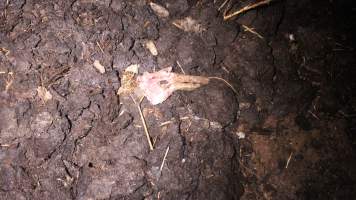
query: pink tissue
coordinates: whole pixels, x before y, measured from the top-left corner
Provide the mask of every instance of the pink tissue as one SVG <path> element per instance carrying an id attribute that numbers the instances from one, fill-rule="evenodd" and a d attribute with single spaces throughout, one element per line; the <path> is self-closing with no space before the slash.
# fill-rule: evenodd
<path id="1" fill-rule="evenodd" d="M 139 76 L 137 80 L 139 88 L 141 89 L 146 97 L 151 103 L 151 104 L 156 105 L 163 102 L 164 101 L 174 92 L 174 88 L 173 83 L 174 73 L 171 73 L 172 69 L 173 68 L 169 67 L 153 73 L 150 73 L 146 72 L 141 76 Z"/>

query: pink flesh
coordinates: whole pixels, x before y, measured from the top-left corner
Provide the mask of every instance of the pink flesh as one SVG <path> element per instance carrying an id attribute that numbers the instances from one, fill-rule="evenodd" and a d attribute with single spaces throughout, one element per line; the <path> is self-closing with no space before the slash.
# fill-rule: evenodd
<path id="1" fill-rule="evenodd" d="M 172 80 L 174 75 L 175 74 L 171 73 L 172 68 L 166 68 L 156 72 L 152 73 L 148 73 L 146 72 L 141 76 L 138 77 L 138 83 L 140 88 L 144 93 L 144 94 L 149 101 L 154 105 L 161 103 L 167 99 L 174 91 L 172 83 L 173 83 Z M 164 82 L 164 84 L 161 83 Z"/>

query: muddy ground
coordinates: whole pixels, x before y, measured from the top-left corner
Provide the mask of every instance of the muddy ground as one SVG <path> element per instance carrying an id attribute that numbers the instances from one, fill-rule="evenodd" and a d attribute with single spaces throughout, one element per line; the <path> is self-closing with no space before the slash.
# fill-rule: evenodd
<path id="1" fill-rule="evenodd" d="M 355 114 L 355 42 L 352 28 L 355 24 L 355 6 L 347 1 L 338 0 L 330 1 L 286 0 L 273 3 L 227 21 L 222 19 L 224 9 L 218 10 L 223 1 L 204 1 L 170 0 L 155 2 L 167 8 L 170 14 L 167 18 L 157 17 L 145 0 L 122 1 L 118 0 L 61 0 L 57 1 L 35 0 L 0 0 L 0 199 L 245 199 L 356 199 Z M 140 64 L 140 72 L 158 70 L 172 65 L 175 72 L 181 73 L 177 60 L 187 74 L 226 78 L 238 91 L 237 95 L 221 81 L 213 81 L 208 85 L 191 92 L 176 92 L 162 104 L 153 107 L 146 99 L 141 104 L 155 150 L 150 152 L 137 108 L 130 98 L 116 95 L 124 69 L 131 64 Z M 202 32 L 186 32 L 172 25 L 172 21 L 189 16 L 196 20 L 203 26 Z M 146 48 L 144 43 L 153 39 L 159 53 L 154 57 Z M 231 1 L 232 11 L 250 3 L 252 1 Z M 45 88 L 53 98 L 47 100 L 41 98 L 39 87 Z M 106 70 L 103 74 L 93 67 L 94 60 L 99 60 Z M 161 171 L 162 160 L 167 151 L 167 156 Z M 242 25 L 252 28 L 255 32 L 248 31 Z"/>

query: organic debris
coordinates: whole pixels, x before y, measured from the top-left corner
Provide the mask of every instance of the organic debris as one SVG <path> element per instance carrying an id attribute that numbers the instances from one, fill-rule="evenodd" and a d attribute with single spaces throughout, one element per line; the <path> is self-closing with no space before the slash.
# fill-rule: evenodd
<path id="1" fill-rule="evenodd" d="M 14 79 L 14 73 L 12 72 L 8 72 L 8 76 L 6 82 L 5 89 L 6 93 L 10 88 L 13 83 Z"/>
<path id="2" fill-rule="evenodd" d="M 139 64 L 135 64 L 134 65 L 130 65 L 130 66 L 126 68 L 121 79 L 121 86 L 118 91 L 117 94 L 120 95 L 131 94 L 137 87 L 136 76 L 138 73 Z"/>
<path id="3" fill-rule="evenodd" d="M 290 155 L 287 160 L 286 164 L 285 169 L 287 169 L 291 160 L 293 153 L 294 152 L 290 153 Z"/>
<path id="4" fill-rule="evenodd" d="M 162 171 L 165 163 L 166 158 L 168 154 L 170 147 L 168 146 L 166 150 L 165 154 L 162 161 L 159 172 L 161 172 L 158 174 L 161 174 Z"/>
<path id="5" fill-rule="evenodd" d="M 101 74 L 105 73 L 105 67 L 102 65 L 101 64 L 98 60 L 95 60 L 93 64 L 93 65 Z"/>
<path id="6" fill-rule="evenodd" d="M 182 90 L 191 91 L 209 83 L 209 78 L 197 76 L 192 76 L 173 73 L 171 72 L 172 68 L 168 67 L 157 72 L 151 73 L 146 72 L 141 76 L 137 77 L 138 86 L 143 93 L 151 103 L 151 104 L 156 105 L 166 100 L 174 91 L 178 90 Z"/>
<path id="7" fill-rule="evenodd" d="M 261 39 L 264 39 L 262 35 L 261 35 L 257 32 L 253 29 L 255 28 L 251 28 L 245 25 L 242 25 L 242 26 L 245 30 L 246 31 L 251 33 L 255 35 Z"/>
<path id="8" fill-rule="evenodd" d="M 150 52 L 153 56 L 157 56 L 158 54 L 157 48 L 156 47 L 153 41 L 151 40 L 150 40 L 146 42 L 146 47 Z"/>
<path id="9" fill-rule="evenodd" d="M 52 95 L 45 87 L 39 86 L 37 89 L 38 96 L 39 96 L 42 101 L 47 102 L 47 101 L 52 99 Z"/>
<path id="10" fill-rule="evenodd" d="M 148 129 L 144 116 L 142 112 L 141 105 L 141 103 L 144 98 L 144 97 L 141 98 L 139 102 L 136 102 L 135 98 L 134 97 L 130 95 L 131 98 L 137 107 L 141 118 L 142 123 L 144 127 L 145 134 L 149 145 L 150 150 L 152 151 L 154 149 L 151 140 Z"/>
<path id="11" fill-rule="evenodd" d="M 186 18 L 173 21 L 173 23 L 172 24 L 178 28 L 186 32 L 189 32 L 200 33 L 206 30 L 205 29 L 205 28 L 194 19 L 193 20 L 190 16 L 186 17 Z"/>
<path id="12" fill-rule="evenodd" d="M 224 82 L 228 86 L 237 94 L 237 90 L 228 82 L 224 79 L 219 77 L 211 77 L 193 76 L 182 74 L 172 73 L 172 67 L 165 68 L 159 71 L 151 73 L 146 72 L 145 71 L 143 75 L 135 77 L 138 73 L 138 65 L 130 65 L 125 71 L 122 78 L 121 82 L 121 86 L 118 91 L 117 95 L 123 95 L 134 94 L 140 99 L 143 95 L 149 100 L 152 105 L 156 105 L 161 103 L 167 99 L 174 91 L 179 90 L 191 91 L 196 89 L 204 85 L 208 84 L 211 79 L 218 80 Z"/>
<path id="13" fill-rule="evenodd" d="M 149 4 L 151 8 L 157 16 L 164 18 L 169 16 L 169 13 L 167 9 L 160 5 L 152 2 L 149 3 Z"/>
<path id="14" fill-rule="evenodd" d="M 226 0 L 219 6 L 218 11 L 220 11 L 229 1 L 230 0 Z"/>
<path id="15" fill-rule="evenodd" d="M 10 52 L 11 51 L 5 48 L 1 47 L 0 49 L 0 53 L 2 53 L 6 56 L 8 56 Z"/>
<path id="16" fill-rule="evenodd" d="M 178 66 L 181 70 L 183 74 L 186 74 L 183 68 L 179 62 L 180 61 L 176 61 L 176 62 Z"/>
<path id="17" fill-rule="evenodd" d="M 98 47 L 102 53 L 102 54 L 106 54 L 105 53 L 103 49 L 100 44 L 101 43 L 97 41 L 96 43 Z"/>
<path id="18" fill-rule="evenodd" d="M 264 1 L 260 1 L 256 3 L 246 6 L 241 9 L 230 14 L 224 14 L 224 20 L 227 20 L 243 13 L 256 8 L 261 6 L 266 5 L 272 2 L 272 0 L 262 0 Z"/>

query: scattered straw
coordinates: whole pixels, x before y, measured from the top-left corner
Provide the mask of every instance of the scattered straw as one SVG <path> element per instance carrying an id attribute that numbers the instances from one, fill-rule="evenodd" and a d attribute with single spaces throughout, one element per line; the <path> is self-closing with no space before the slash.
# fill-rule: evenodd
<path id="1" fill-rule="evenodd" d="M 285 168 L 287 169 L 289 165 L 293 152 L 292 152 L 289 157 L 286 164 Z"/>
<path id="2" fill-rule="evenodd" d="M 230 72 L 226 67 L 222 66 L 222 68 L 225 72 L 229 74 Z"/>
<path id="3" fill-rule="evenodd" d="M 159 173 L 160 175 L 162 171 L 164 166 L 165 161 L 169 151 L 170 147 L 168 146 L 165 153 L 164 157 L 161 164 Z"/>
<path id="4" fill-rule="evenodd" d="M 242 26 L 245 30 L 246 31 L 251 33 L 255 35 L 261 39 L 264 39 L 264 37 L 262 36 L 252 28 L 249 27 L 245 25 L 242 25 Z"/>
<path id="5" fill-rule="evenodd" d="M 102 53 L 105 54 L 104 51 L 101 46 L 99 42 L 97 41 L 96 43 Z"/>
<path id="6" fill-rule="evenodd" d="M 154 137 L 156 138 L 153 138 L 153 143 L 152 141 L 153 147 L 154 147 L 157 141 L 158 136 Z"/>
<path id="7" fill-rule="evenodd" d="M 146 28 L 152 23 L 149 21 L 147 21 L 145 22 L 143 27 Z"/>
<path id="8" fill-rule="evenodd" d="M 119 113 L 119 117 L 123 115 L 123 114 L 127 111 L 123 110 Z"/>
<path id="9" fill-rule="evenodd" d="M 246 6 L 239 10 L 232 13 L 228 15 L 224 15 L 224 19 L 225 21 L 231 18 L 241 14 L 252 9 L 254 9 L 260 6 L 266 5 L 270 3 L 271 3 L 272 0 L 262 0 L 264 1 L 257 2 L 257 3 Z"/>
<path id="10" fill-rule="evenodd" d="M 137 101 L 136 103 L 136 101 L 132 95 L 130 95 L 131 98 L 137 107 L 138 108 L 142 123 L 143 124 L 146 137 L 151 151 L 153 150 L 153 147 L 150 137 L 146 123 L 142 112 L 141 107 L 140 105 L 142 101 L 144 98 L 143 96 L 138 103 Z"/>
<path id="11" fill-rule="evenodd" d="M 173 123 L 173 121 L 167 121 L 162 123 L 161 122 L 160 127 Z"/>
<path id="12" fill-rule="evenodd" d="M 186 116 L 185 117 L 181 117 L 180 120 L 187 120 L 191 118 L 187 116 Z"/>
<path id="13" fill-rule="evenodd" d="M 176 60 L 177 64 L 181 70 L 183 74 L 186 74 L 181 65 L 178 60 L 177 62 Z"/>
<path id="14" fill-rule="evenodd" d="M 309 113 L 315 118 L 318 120 L 320 120 L 320 118 L 315 114 L 311 111 L 309 109 L 308 113 Z"/>
<path id="15" fill-rule="evenodd" d="M 219 12 L 230 0 L 225 0 L 222 4 L 218 9 Z"/>
<path id="16" fill-rule="evenodd" d="M 233 90 L 236 95 L 238 94 L 237 90 L 227 81 L 225 79 L 218 77 L 209 77 L 209 79 L 214 79 L 222 81 Z"/>

